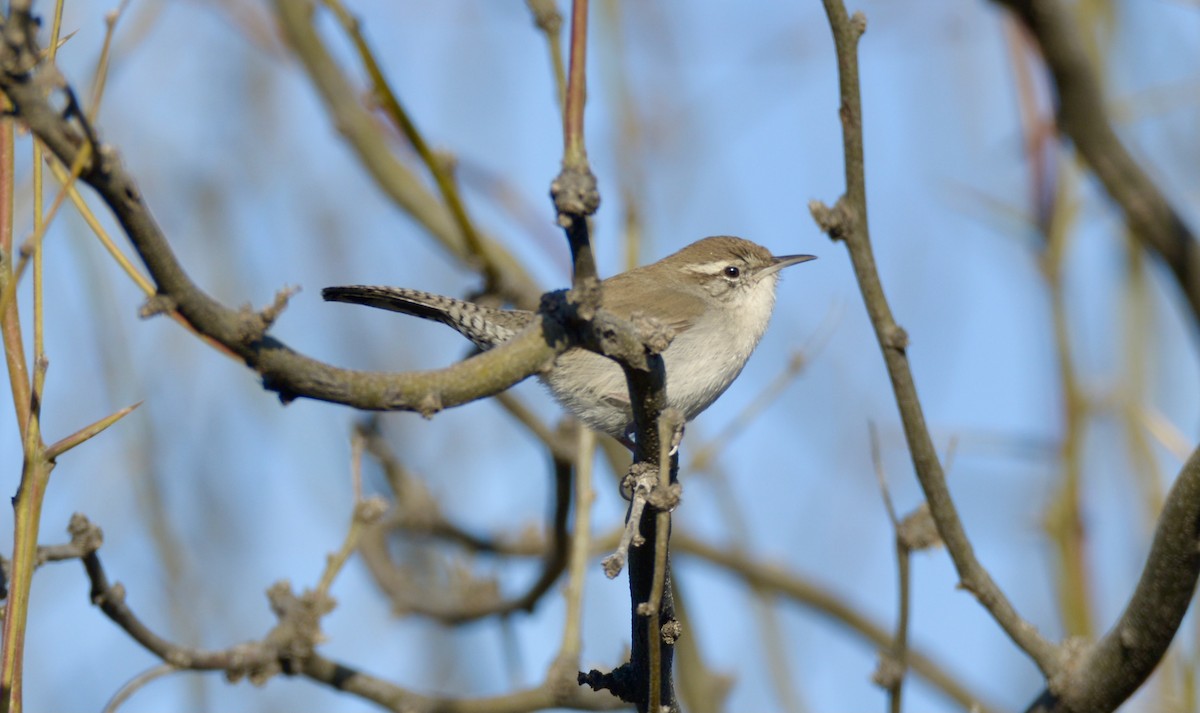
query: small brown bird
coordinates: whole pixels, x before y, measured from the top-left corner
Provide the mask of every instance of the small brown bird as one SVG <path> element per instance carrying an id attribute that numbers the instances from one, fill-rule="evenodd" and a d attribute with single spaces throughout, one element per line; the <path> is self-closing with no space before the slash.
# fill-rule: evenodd
<path id="1" fill-rule="evenodd" d="M 638 314 L 655 318 L 673 331 L 675 337 L 663 354 L 667 377 L 667 402 L 690 421 L 714 402 L 738 376 L 766 330 L 774 305 L 780 269 L 816 258 L 811 255 L 773 256 L 766 248 L 738 237 L 723 236 L 704 238 L 655 263 L 610 277 L 602 282 L 602 308 L 626 320 Z M 404 288 L 360 286 L 328 287 L 321 292 L 325 300 L 360 304 L 409 314 L 447 324 L 484 350 L 507 341 L 537 318 L 534 312 L 486 307 L 471 302 Z M 624 371 L 613 360 L 577 347 L 560 354 L 553 368 L 541 378 L 558 401 L 585 424 L 629 443 L 634 423 Z"/>

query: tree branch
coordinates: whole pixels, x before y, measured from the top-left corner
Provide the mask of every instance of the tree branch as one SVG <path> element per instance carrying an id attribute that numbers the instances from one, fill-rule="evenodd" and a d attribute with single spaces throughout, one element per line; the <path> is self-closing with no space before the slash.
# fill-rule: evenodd
<path id="1" fill-rule="evenodd" d="M 1057 123 L 1059 131 L 1073 142 L 1079 153 L 1096 174 L 1110 196 L 1120 207 L 1133 233 L 1144 247 L 1159 256 L 1170 269 L 1196 319 L 1200 321 L 1200 249 L 1195 236 L 1158 186 L 1134 159 L 1115 132 L 1105 104 L 1102 88 L 1088 59 L 1076 21 L 1067 6 L 1059 0 L 993 0 L 1011 10 L 1028 28 L 1036 40 L 1053 78 L 1058 100 Z"/>
<path id="2" fill-rule="evenodd" d="M 1019 615 L 986 570 L 976 558 L 947 487 L 945 475 L 928 430 L 906 355 L 908 340 L 906 332 L 896 324 L 879 279 L 869 235 L 865 183 L 861 101 L 858 72 L 857 44 L 867 25 L 862 13 L 849 16 L 841 0 L 823 0 L 835 41 L 841 101 L 840 115 L 843 126 L 846 192 L 832 208 L 814 200 L 809 206 L 818 225 L 834 240 L 842 240 L 847 247 L 863 299 L 881 349 L 897 403 L 915 471 L 940 534 L 955 565 L 962 587 L 971 592 L 1019 647 L 1029 655 L 1048 678 L 1056 674 L 1062 667 L 1060 650 Z"/>
<path id="3" fill-rule="evenodd" d="M 1117 624 L 1097 642 L 1071 661 L 1059 676 L 1050 679 L 1048 687 L 1028 709 L 1038 713 L 1076 713 L 1113 711 L 1136 691 L 1161 661 L 1191 602 L 1200 572 L 1200 452 L 1199 448 L 1191 456 L 1177 477 L 1164 505 L 1146 563 L 1136 588 Z"/>
<path id="4" fill-rule="evenodd" d="M 0 87 L 12 102 L 13 112 L 65 165 L 72 165 L 81 150 L 92 150 L 94 156 L 80 175 L 111 208 L 155 282 L 158 292 L 143 311 L 146 316 L 173 308 L 201 334 L 222 344 L 262 376 L 264 387 L 277 392 L 285 402 L 301 396 L 371 410 L 411 410 L 430 416 L 445 408 L 492 395 L 549 366 L 556 354 L 571 346 L 567 334 L 546 318 L 504 345 L 441 370 L 396 374 L 339 369 L 296 352 L 266 333 L 286 304 L 286 294 L 282 292 L 273 304 L 258 312 L 245 308 L 236 311 L 223 305 L 195 286 L 173 253 L 162 231 L 145 202 L 135 181 L 122 165 L 115 149 L 105 145 L 92 146 L 94 135 L 81 113 L 65 115 L 54 108 L 50 98 L 57 91 L 72 92 L 53 66 L 40 63 L 33 37 L 37 29 L 27 17 L 14 11 L 4 25 L 0 61 Z M 552 299 L 548 304 L 555 314 L 570 316 L 571 308 L 554 308 Z"/>

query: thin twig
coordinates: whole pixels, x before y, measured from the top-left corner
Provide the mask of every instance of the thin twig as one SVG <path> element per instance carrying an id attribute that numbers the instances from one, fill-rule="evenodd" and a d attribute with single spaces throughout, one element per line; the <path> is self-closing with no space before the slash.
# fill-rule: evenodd
<path id="1" fill-rule="evenodd" d="M 556 97 L 560 113 L 564 111 L 567 79 L 562 54 L 561 30 L 562 26 L 562 16 L 558 9 L 556 0 L 527 0 L 527 5 L 530 9 L 534 17 L 535 24 L 545 36 L 550 57 L 550 62 L 555 79 Z"/>
<path id="2" fill-rule="evenodd" d="M 902 534 L 902 525 L 892 500 L 885 473 L 877 429 L 874 422 L 868 422 L 871 457 L 880 490 L 893 531 L 894 543 L 897 561 L 898 593 L 898 609 L 896 629 L 891 645 L 883 655 L 874 677 L 875 682 L 888 692 L 890 713 L 900 713 L 903 707 L 902 702 L 903 685 L 908 666 L 908 633 L 911 604 L 911 579 L 910 575 L 911 549 Z"/>
<path id="3" fill-rule="evenodd" d="M 461 234 L 471 260 L 476 263 L 485 280 L 484 292 L 499 294 L 502 287 L 501 270 L 484 246 L 483 241 L 468 213 L 457 183 L 454 179 L 445 160 L 434 152 L 392 89 L 365 38 L 360 23 L 339 0 L 321 0 L 333 13 L 351 39 L 371 80 L 373 96 L 388 116 L 411 144 L 432 176 L 442 198 Z"/>
<path id="4" fill-rule="evenodd" d="M 736 549 L 715 547 L 683 532 L 673 534 L 673 544 L 676 554 L 702 560 L 722 568 L 752 586 L 814 611 L 870 642 L 872 646 L 882 650 L 893 645 L 893 635 L 884 626 L 849 604 L 844 596 L 774 564 L 755 560 L 749 553 Z M 988 703 L 979 692 L 971 690 L 949 671 L 918 650 L 909 650 L 907 662 L 914 672 L 965 710 L 980 711 L 984 713 L 999 711 L 999 707 Z"/>
<path id="5" fill-rule="evenodd" d="M 152 667 L 138 674 L 119 689 L 110 699 L 102 709 L 102 713 L 115 713 L 120 706 L 128 700 L 139 690 L 158 679 L 179 671 L 179 669 L 167 663 L 163 663 Z"/>
<path id="6" fill-rule="evenodd" d="M 567 569 L 568 575 L 564 595 L 566 606 L 563 636 L 556 664 L 567 681 L 573 679 L 579 667 L 582 647 L 583 600 L 591 536 L 591 509 L 595 496 L 592 486 L 592 465 L 595 454 L 595 433 L 588 428 L 579 428 L 577 432 L 576 448 L 577 456 L 574 462 L 574 523 L 570 541 Z"/>

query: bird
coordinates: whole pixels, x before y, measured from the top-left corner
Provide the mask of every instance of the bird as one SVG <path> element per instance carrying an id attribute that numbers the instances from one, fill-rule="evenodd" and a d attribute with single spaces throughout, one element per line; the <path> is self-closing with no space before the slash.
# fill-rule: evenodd
<path id="1" fill-rule="evenodd" d="M 658 261 L 602 280 L 601 308 L 623 319 L 639 316 L 655 318 L 675 336 L 662 354 L 665 368 L 667 405 L 681 412 L 689 422 L 711 405 L 738 377 L 765 332 L 774 308 L 781 269 L 816 258 L 810 254 L 774 256 L 768 249 L 748 240 L 729 235 L 703 238 Z M 355 285 L 324 288 L 321 296 L 327 301 L 365 305 L 436 321 L 453 328 L 483 351 L 506 342 L 538 318 L 536 312 L 492 307 L 412 289 L 396 287 Z M 632 447 L 634 421 L 625 374 L 616 361 L 575 346 L 559 355 L 554 365 L 540 377 L 556 400 L 583 423 Z"/>

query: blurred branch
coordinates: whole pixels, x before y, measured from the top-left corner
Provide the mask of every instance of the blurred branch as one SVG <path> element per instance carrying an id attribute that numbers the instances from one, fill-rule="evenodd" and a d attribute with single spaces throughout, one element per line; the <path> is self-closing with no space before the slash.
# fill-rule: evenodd
<path id="1" fill-rule="evenodd" d="M 753 599 L 752 605 L 772 685 L 775 690 L 778 709 L 784 713 L 802 713 L 807 709 L 799 690 L 800 681 L 795 675 L 795 648 L 789 640 L 777 606 L 777 597 L 771 592 L 746 581 Z M 739 501 L 739 486 L 734 485 L 732 476 L 719 460 L 710 460 L 705 466 L 710 485 L 714 488 L 713 499 L 725 522 L 728 547 L 745 552 L 751 551 L 754 547 L 749 534 L 751 528 L 749 521 L 758 514 L 752 503 L 749 514 L 743 513 Z M 689 635 L 681 639 L 681 647 L 694 646 L 696 637 L 686 625 L 686 619 L 681 616 Z M 681 665 L 680 676 L 681 686 L 689 685 L 683 667 L 684 648 L 680 648 Z M 685 704 L 695 708 L 688 700 L 686 691 L 681 691 Z M 722 439 L 710 440 L 705 445 L 713 444 L 719 446 Z M 699 684 L 717 686 L 721 682 L 715 679 L 709 684 Z M 692 473 L 701 474 L 689 468 L 689 479 Z M 713 706 L 717 700 L 711 699 L 708 704 Z"/>
<path id="2" fill-rule="evenodd" d="M 674 581 L 673 588 L 675 610 L 681 629 L 687 634 L 680 637 L 676 645 L 676 664 L 679 674 L 678 678 L 679 696 L 683 709 L 691 713 L 721 713 L 727 710 L 728 699 L 735 680 L 732 675 L 715 670 L 706 664 L 702 655 L 703 647 L 698 640 L 700 628 L 698 619 L 692 617 L 687 605 L 688 599 L 681 591 L 687 588 L 679 581 Z M 764 631 L 768 646 L 766 656 L 770 661 L 779 651 L 772 645 L 782 639 L 782 632 L 776 628 L 774 637 Z M 796 701 L 790 697 L 779 710 L 783 713 L 799 713 L 803 708 L 790 704 Z M 771 672 L 774 677 L 777 666 L 771 663 Z"/>
<path id="3" fill-rule="evenodd" d="M 1028 34 L 1014 21 L 1006 25 L 1013 68 L 1018 80 L 1016 98 L 1019 107 L 1034 214 L 1034 226 L 1040 239 L 1037 245 L 1038 266 L 1049 297 L 1055 360 L 1061 389 L 1061 418 L 1063 435 L 1059 449 L 1059 486 L 1044 511 L 1043 526 L 1057 553 L 1055 576 L 1059 612 L 1067 636 L 1094 637 L 1088 573 L 1087 534 L 1082 509 L 1083 452 L 1091 406 L 1082 386 L 1071 348 L 1071 319 L 1066 300 L 1065 267 L 1071 246 L 1072 228 L 1078 218 L 1077 173 L 1071 162 L 1063 160 L 1054 140 L 1053 126 L 1039 109 L 1038 95 L 1026 56 L 1031 48 Z"/>
<path id="4" fill-rule="evenodd" d="M 585 710 L 605 710 L 613 707 L 608 697 L 594 695 L 550 678 L 538 687 L 500 696 L 471 699 L 422 695 L 320 656 L 315 649 L 322 637 L 319 627 L 320 618 L 332 610 L 335 602 L 326 595 L 309 590 L 297 597 L 285 582 L 276 583 L 268 591 L 268 598 L 279 622 L 264 638 L 219 650 L 206 650 L 178 645 L 157 635 L 125 603 L 125 589 L 118 583 L 110 583 L 96 552 L 102 538 L 98 529 L 81 516 L 72 517 L 72 535 L 88 538 L 87 552 L 82 559 L 91 583 L 91 599 L 109 618 L 146 649 L 177 670 L 222 671 L 230 682 L 245 678 L 259 685 L 278 674 L 299 675 L 373 702 L 389 710 L 404 712 L 419 710 L 453 713 L 522 713 L 539 708 L 563 707 Z"/>
<path id="5" fill-rule="evenodd" d="M 831 338 L 842 315 L 840 307 L 829 310 L 815 333 L 810 336 L 806 344 L 794 350 L 788 358 L 782 371 L 764 386 L 762 390 L 730 421 L 715 435 L 707 439 L 692 449 L 693 454 L 687 470 L 710 470 L 721 449 L 727 446 L 743 431 L 748 427 L 775 401 L 785 393 L 788 386 L 802 375 L 804 371 L 821 352 Z"/>
<path id="6" fill-rule="evenodd" d="M 1066 635 L 1090 638 L 1094 637 L 1092 610 L 1089 588 L 1087 534 L 1083 512 L 1082 489 L 1085 442 L 1090 405 L 1080 380 L 1071 347 L 1071 315 L 1068 311 L 1065 280 L 1065 264 L 1071 237 L 1071 227 L 1077 215 L 1077 203 L 1072 199 L 1075 188 L 1074 174 L 1070 166 L 1062 166 L 1049 203 L 1047 220 L 1038 226 L 1044 240 L 1038 263 L 1049 295 L 1055 357 L 1061 389 L 1061 416 L 1063 433 L 1059 457 L 1061 469 L 1057 491 L 1046 509 L 1044 526 L 1057 551 L 1058 604 Z"/>
<path id="7" fill-rule="evenodd" d="M 464 624 L 490 616 L 505 615 L 518 611 L 532 611 L 565 569 L 571 542 L 567 529 L 571 498 L 571 461 L 556 460 L 554 464 L 554 509 L 548 537 L 540 551 L 543 561 L 541 571 L 533 583 L 520 595 L 502 599 L 492 586 L 466 585 L 460 582 L 458 595 L 429 596 L 429 591 L 415 592 L 412 577 L 400 570 L 391 555 L 387 543 L 388 533 L 395 530 L 433 534 L 459 543 L 475 551 L 496 552 L 501 548 L 497 543 L 470 534 L 444 517 L 436 503 L 406 471 L 373 424 L 356 425 L 356 433 L 363 438 L 366 449 L 381 464 L 395 497 L 395 513 L 371 530 L 361 546 L 364 558 L 377 583 L 400 610 L 428 616 L 447 624 Z"/>
<path id="8" fill-rule="evenodd" d="M 1200 326 L 1200 251 L 1194 234 L 1160 189 L 1132 156 L 1114 131 L 1099 82 L 1087 54 L 1082 35 L 1066 4 L 1058 0 L 993 0 L 998 4 L 1008 8 L 1029 28 L 1053 77 L 1058 99 L 1057 120 L 1059 131 L 1071 140 L 1080 154 L 1096 174 L 1110 196 L 1121 208 L 1130 227 L 1143 246 L 1156 253 L 1167 263 Z"/>
<path id="9" fill-rule="evenodd" d="M 444 204 L 453 218 L 474 267 L 482 273 L 485 281 L 484 292 L 491 294 L 500 293 L 501 280 L 500 269 L 491 259 L 491 254 L 483 247 L 483 241 L 468 214 L 458 186 L 452 175 L 448 160 L 435 154 L 393 91 L 361 30 L 361 24 L 339 0 L 321 0 L 331 10 L 350 37 L 371 80 L 373 97 L 414 148 L 433 178 Z"/>
<path id="10" fill-rule="evenodd" d="M 559 652 L 552 666 L 550 677 L 570 683 L 574 679 L 579 668 L 582 646 L 583 603 L 591 537 L 591 511 L 595 496 L 592 484 L 592 477 L 596 434 L 588 428 L 578 428 L 576 432 L 576 458 L 573 463 L 575 516 L 569 542 L 568 561 L 568 577 L 564 589 L 565 609 L 563 634 Z"/>
<path id="11" fill-rule="evenodd" d="M 510 390 L 495 395 L 496 402 L 518 422 L 520 423 L 548 449 L 552 457 L 556 459 L 569 461 L 575 458 L 575 445 L 572 441 L 571 431 L 587 430 L 586 427 L 577 425 L 573 428 L 553 430 L 531 411 L 525 403 Z"/>
<path id="12" fill-rule="evenodd" d="M 148 209 L 132 176 L 126 172 L 112 146 L 100 146 L 80 177 L 97 191 L 113 211 L 153 277 L 158 291 L 142 312 L 147 315 L 175 309 L 199 331 L 226 346 L 262 375 L 264 386 L 279 393 L 284 402 L 302 396 L 372 410 L 413 410 L 429 416 L 444 408 L 491 395 L 542 369 L 570 344 L 566 335 L 553 327 L 555 320 L 545 320 L 502 346 L 442 370 L 405 374 L 390 374 L 339 369 L 297 353 L 265 333 L 287 304 L 287 291 L 278 294 L 274 303 L 257 313 L 248 307 L 236 311 L 217 302 L 193 283 L 175 257 L 161 229 Z M 0 52 L 0 64 L 8 70 L 0 75 L 0 87 L 12 100 L 14 112 L 63 163 L 72 165 L 81 151 L 91 150 L 94 136 L 85 118 L 77 110 L 65 115 L 50 102 L 51 92 L 60 89 L 74 96 L 50 65 L 39 66 L 39 54 L 34 44 L 35 28 L 30 17 L 14 12 L 4 25 L 4 45 Z M 573 310 L 559 309 L 568 318 Z"/>
<path id="13" fill-rule="evenodd" d="M 744 580 L 747 584 L 817 611 L 869 641 L 876 649 L 886 649 L 892 646 L 893 636 L 884 626 L 871 620 L 866 614 L 854 608 L 842 597 L 781 567 L 758 561 L 742 550 L 717 548 L 681 531 L 672 534 L 676 553 L 698 558 L 727 570 Z M 906 661 L 913 671 L 964 709 L 988 713 L 1001 710 L 986 702 L 981 695 L 969 689 L 952 674 L 917 649 L 909 648 Z"/>
<path id="14" fill-rule="evenodd" d="M 1156 253 L 1166 262 L 1190 306 L 1195 319 L 1200 321 L 1200 254 L 1193 234 L 1156 184 L 1129 153 L 1114 130 L 1105 105 L 1102 85 L 1082 32 L 1067 6 L 1057 0 L 996 0 L 1018 16 L 1035 39 L 1053 79 L 1057 95 L 1057 125 L 1096 174 L 1113 200 L 1122 208 L 1129 229 L 1144 248 Z M 1050 678 L 1048 687 L 1029 709 L 1036 711 L 1112 711 L 1137 690 L 1163 658 L 1193 595 L 1200 569 L 1197 552 L 1197 528 L 1200 521 L 1200 487 L 1197 483 L 1198 457 L 1194 452 L 1178 477 L 1160 517 L 1154 542 L 1139 584 L 1118 623 L 1100 641 L 1079 653 L 1060 676 Z"/>
<path id="15" fill-rule="evenodd" d="M 869 235 L 865 182 L 861 100 L 858 73 L 857 44 L 867 25 L 861 12 L 850 16 L 841 0 L 823 0 L 836 45 L 841 102 L 839 113 L 843 128 L 846 192 L 831 208 L 816 200 L 809 204 L 815 221 L 832 239 L 845 242 L 864 302 L 875 331 L 892 384 L 915 471 L 940 534 L 959 574 L 961 586 L 975 596 L 1016 644 L 1031 657 L 1048 679 L 1055 676 L 1063 666 L 1060 650 L 1020 616 L 975 555 L 946 484 L 945 475 L 928 430 L 906 354 L 908 334 L 896 324 L 879 279 Z"/>
<path id="16" fill-rule="evenodd" d="M 1098 642 L 1081 652 L 1060 675 L 1050 679 L 1048 687 L 1028 709 L 1033 713 L 1074 713 L 1112 711 L 1137 690 L 1160 662 L 1174 636 L 1193 597 L 1200 572 L 1200 450 L 1195 450 L 1180 472 L 1167 497 L 1144 569 L 1135 590 L 1119 620 Z"/>
<path id="17" fill-rule="evenodd" d="M 898 599 L 896 631 L 891 643 L 881 655 L 873 680 L 887 692 L 890 713 L 901 713 L 903 685 L 908 669 L 909 626 L 911 607 L 911 547 L 892 500 L 881 455 L 877 430 L 874 423 L 869 422 L 869 435 L 871 457 L 880 490 L 893 531 L 895 552 L 897 561 L 897 581 Z"/>
<path id="18" fill-rule="evenodd" d="M 527 5 L 533 15 L 536 26 L 545 36 L 555 79 L 556 96 L 560 111 L 564 109 L 567 79 L 562 57 L 562 45 L 561 38 L 562 16 L 558 9 L 556 0 L 526 0 Z"/>
<path id="19" fill-rule="evenodd" d="M 314 13 L 311 3 L 275 0 L 275 9 L 280 28 L 293 52 L 301 61 L 339 131 L 346 139 L 364 167 L 388 196 L 457 258 L 470 266 L 474 248 L 479 250 L 484 264 L 494 268 L 499 293 L 519 307 L 530 308 L 537 304 L 540 291 L 518 262 L 494 241 L 479 235 L 473 248 L 451 210 L 434 196 L 409 169 L 397 160 L 390 147 L 388 135 L 383 132 L 371 112 L 363 105 L 351 83 L 329 53 L 313 25 Z"/>
<path id="20" fill-rule="evenodd" d="M 136 676 L 120 688 L 110 699 L 100 713 L 113 713 L 139 690 L 154 681 L 180 671 L 176 667 L 163 663 L 152 667 Z"/>

